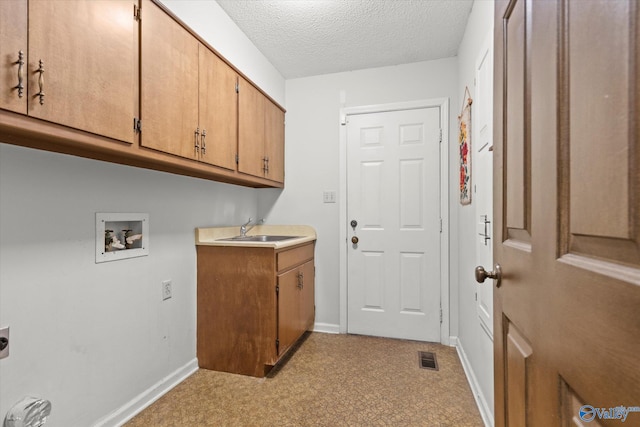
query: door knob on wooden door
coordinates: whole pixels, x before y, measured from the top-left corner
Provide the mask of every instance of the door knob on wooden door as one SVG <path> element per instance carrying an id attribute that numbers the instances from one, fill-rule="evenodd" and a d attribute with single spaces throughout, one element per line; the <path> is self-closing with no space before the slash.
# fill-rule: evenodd
<path id="1" fill-rule="evenodd" d="M 496 287 L 500 287 L 501 283 L 502 273 L 500 264 L 496 264 L 493 271 L 486 271 L 483 266 L 477 266 L 475 269 L 475 278 L 478 283 L 482 283 L 488 278 L 496 280 Z"/>

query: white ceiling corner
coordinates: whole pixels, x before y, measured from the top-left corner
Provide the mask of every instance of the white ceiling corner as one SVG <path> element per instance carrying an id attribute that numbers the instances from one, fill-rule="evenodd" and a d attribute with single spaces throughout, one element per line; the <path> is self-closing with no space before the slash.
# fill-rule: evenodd
<path id="1" fill-rule="evenodd" d="M 452 57 L 456 55 L 474 0 L 217 0 L 221 7 L 284 77 L 288 79 L 315 75 L 408 63 Z"/>

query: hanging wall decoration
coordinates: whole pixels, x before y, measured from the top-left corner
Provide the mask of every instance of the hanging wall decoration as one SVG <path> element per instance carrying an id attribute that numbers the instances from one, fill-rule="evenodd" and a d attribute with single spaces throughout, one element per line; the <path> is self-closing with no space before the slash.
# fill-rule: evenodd
<path id="1" fill-rule="evenodd" d="M 460 116 L 458 116 L 459 126 L 459 148 L 460 170 L 460 202 L 463 206 L 471 203 L 471 111 L 472 99 L 469 92 L 468 87 L 465 87 L 463 106 Z"/>

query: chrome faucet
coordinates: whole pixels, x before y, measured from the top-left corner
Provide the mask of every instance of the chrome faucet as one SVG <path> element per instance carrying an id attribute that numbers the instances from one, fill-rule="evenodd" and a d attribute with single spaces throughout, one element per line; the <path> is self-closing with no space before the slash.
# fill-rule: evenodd
<path id="1" fill-rule="evenodd" d="M 253 219 L 250 217 L 248 221 L 240 226 L 240 236 L 242 237 L 246 237 L 246 233 L 251 230 L 254 226 L 260 224 L 264 222 L 264 219 L 259 220 L 258 222 L 254 224 L 247 228 L 251 223 Z"/>

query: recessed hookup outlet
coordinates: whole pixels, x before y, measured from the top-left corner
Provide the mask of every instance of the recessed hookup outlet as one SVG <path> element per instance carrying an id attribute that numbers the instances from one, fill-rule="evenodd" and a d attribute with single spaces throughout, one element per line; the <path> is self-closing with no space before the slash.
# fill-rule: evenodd
<path id="1" fill-rule="evenodd" d="M 0 329 L 0 360 L 9 356 L 9 327 L 5 327 L 5 328 Z"/>
<path id="2" fill-rule="evenodd" d="M 162 281 L 162 294 L 163 300 L 171 299 L 172 295 L 172 281 L 170 280 L 164 280 L 166 281 Z"/>

